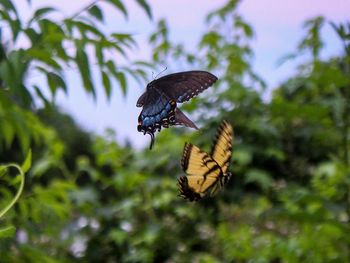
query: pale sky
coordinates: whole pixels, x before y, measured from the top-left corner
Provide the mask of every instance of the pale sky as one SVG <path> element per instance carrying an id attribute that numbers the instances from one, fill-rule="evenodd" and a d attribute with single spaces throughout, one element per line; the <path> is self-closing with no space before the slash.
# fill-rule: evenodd
<path id="1" fill-rule="evenodd" d="M 252 43 L 255 54 L 253 65 L 256 72 L 262 76 L 267 83 L 269 88 L 272 89 L 292 75 L 295 64 L 289 62 L 277 68 L 277 61 L 283 56 L 295 50 L 298 43 L 303 35 L 302 24 L 305 20 L 323 14 L 327 19 L 337 22 L 350 21 L 350 0 L 344 0 L 243 0 L 239 7 L 239 12 L 247 22 L 251 24 L 257 36 Z M 100 91 L 96 104 L 93 99 L 84 92 L 77 72 L 70 71 L 67 77 L 68 84 L 70 88 L 68 97 L 61 94 L 58 98 L 58 102 L 64 110 L 72 114 L 78 123 L 85 129 L 101 134 L 109 126 L 117 131 L 117 139 L 121 142 L 128 137 L 136 147 L 148 146 L 149 138 L 137 132 L 136 127 L 140 108 L 135 108 L 136 100 L 142 93 L 144 88 L 135 83 L 129 87 L 127 98 L 122 98 L 120 90 L 116 86 L 110 104 L 105 100 L 102 87 L 96 87 Z M 153 13 L 155 22 L 162 17 L 167 19 L 172 39 L 178 42 L 182 42 L 189 47 L 195 46 L 206 27 L 204 21 L 208 12 L 223 5 L 227 1 L 219 0 L 149 0 Z M 123 0 L 129 11 L 129 21 L 125 21 L 122 15 L 116 17 L 115 13 L 105 12 L 107 30 L 121 32 L 131 32 L 136 34 L 136 39 L 140 45 L 140 50 L 134 54 L 142 59 L 148 59 L 150 51 L 147 47 L 146 40 L 149 35 L 155 28 L 140 8 L 132 0 Z M 33 7 L 52 5 L 57 6 L 66 15 L 71 15 L 92 1 L 88 0 L 75 1 L 71 0 L 32 0 Z M 341 47 L 335 35 L 329 28 L 323 32 L 327 41 L 325 56 L 340 54 Z M 27 5 L 23 5 L 26 0 L 14 0 L 25 14 L 29 14 Z M 152 80 L 152 72 L 149 72 L 149 79 Z M 192 69 L 184 67 L 183 71 Z"/>

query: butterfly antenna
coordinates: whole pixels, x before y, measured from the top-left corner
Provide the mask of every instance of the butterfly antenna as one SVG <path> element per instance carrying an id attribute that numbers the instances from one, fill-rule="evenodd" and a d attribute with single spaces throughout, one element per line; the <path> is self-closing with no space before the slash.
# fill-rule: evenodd
<path id="1" fill-rule="evenodd" d="M 159 73 L 158 73 L 154 79 L 155 79 L 161 74 L 167 70 L 167 69 L 166 65 L 165 68 Z"/>

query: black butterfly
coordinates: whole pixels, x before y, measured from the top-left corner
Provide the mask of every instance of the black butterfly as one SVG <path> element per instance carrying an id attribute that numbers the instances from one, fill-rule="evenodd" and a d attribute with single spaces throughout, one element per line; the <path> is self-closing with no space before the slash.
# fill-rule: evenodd
<path id="1" fill-rule="evenodd" d="M 158 79 L 154 80 L 148 84 L 146 90 L 139 98 L 136 105 L 138 107 L 143 107 L 143 108 L 138 118 L 138 124 L 137 128 L 139 132 L 148 133 L 151 137 L 151 142 L 150 148 L 151 150 L 154 142 L 154 134 L 157 130 L 160 131 L 162 127 L 167 128 L 172 125 L 182 125 L 193 128 L 198 129 L 196 125 L 181 111 L 177 107 L 177 103 L 182 103 L 189 100 L 211 86 L 217 79 L 217 77 L 210 73 L 205 71 L 186 71 L 167 75 Z"/>

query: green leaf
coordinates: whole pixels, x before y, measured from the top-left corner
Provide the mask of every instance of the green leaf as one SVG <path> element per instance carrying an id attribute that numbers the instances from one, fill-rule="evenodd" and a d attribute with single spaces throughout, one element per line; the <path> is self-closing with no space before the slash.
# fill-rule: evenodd
<path id="1" fill-rule="evenodd" d="M 116 78 L 119 82 L 121 86 L 122 91 L 124 96 L 126 96 L 127 87 L 126 82 L 125 74 L 120 72 L 116 72 L 115 76 Z"/>
<path id="2" fill-rule="evenodd" d="M 15 41 L 21 29 L 21 21 L 18 19 L 12 19 L 9 13 L 10 12 L 5 12 L 5 11 L 0 9 L 0 19 L 6 21 L 10 27 L 12 31 L 12 40 Z"/>
<path id="3" fill-rule="evenodd" d="M 126 94 L 127 89 L 126 80 L 125 74 L 119 71 L 117 71 L 114 62 L 111 60 L 109 60 L 106 64 L 109 70 L 109 71 L 119 83 L 120 83 L 123 95 L 125 96 Z"/>
<path id="4" fill-rule="evenodd" d="M 96 97 L 95 91 L 93 85 L 91 78 L 91 74 L 89 65 L 89 61 L 88 57 L 86 53 L 82 47 L 78 47 L 77 49 L 76 56 L 76 61 L 84 86 L 85 90 L 88 92 L 93 94 L 94 98 Z"/>
<path id="5" fill-rule="evenodd" d="M 239 164 L 239 165 L 244 166 L 245 166 L 251 163 L 252 161 L 252 154 L 248 149 L 244 149 L 238 148 L 240 149 L 236 149 L 234 154 L 233 156 L 233 160 Z"/>
<path id="6" fill-rule="evenodd" d="M 122 12 L 124 14 L 125 18 L 128 18 L 128 14 L 126 9 L 122 2 L 118 0 L 108 0 L 108 2 L 109 2 Z"/>
<path id="7" fill-rule="evenodd" d="M 21 166 L 23 173 L 25 173 L 30 169 L 32 161 L 32 152 L 30 148 L 28 152 L 25 160 Z"/>
<path id="8" fill-rule="evenodd" d="M 44 8 L 37 9 L 30 20 L 29 21 L 28 23 L 29 25 L 34 21 L 41 19 L 41 18 L 49 13 L 56 11 L 58 11 L 55 8 L 51 7 L 42 7 Z"/>
<path id="9" fill-rule="evenodd" d="M 144 0 L 136 0 L 140 6 L 144 9 L 150 19 L 152 19 L 152 14 L 151 9 L 148 3 Z"/>
<path id="10" fill-rule="evenodd" d="M 49 102 L 45 96 L 42 92 L 40 88 L 36 85 L 33 85 L 33 87 L 37 96 L 44 102 L 46 108 L 47 107 L 49 106 Z"/>
<path id="11" fill-rule="evenodd" d="M 219 42 L 222 38 L 222 37 L 218 32 L 212 31 L 210 32 L 209 32 L 203 36 L 200 45 L 200 47 L 206 47 L 204 46 L 213 47 L 217 47 Z"/>
<path id="12" fill-rule="evenodd" d="M 96 26 L 86 23 L 79 21 L 74 21 L 73 24 L 75 26 L 79 29 L 82 35 L 85 35 L 87 31 L 88 32 L 92 33 L 99 37 L 104 38 L 104 37 L 103 33 L 96 28 Z"/>
<path id="13" fill-rule="evenodd" d="M 59 44 L 66 40 L 66 36 L 62 33 L 60 32 L 56 32 L 58 33 L 51 33 L 45 34 L 42 40 L 45 43 L 50 43 Z"/>
<path id="14" fill-rule="evenodd" d="M 144 61 L 136 61 L 132 64 L 145 67 L 152 69 L 156 68 L 155 67 L 154 64 Z"/>
<path id="15" fill-rule="evenodd" d="M 26 28 L 24 31 L 24 32 L 30 40 L 32 45 L 33 45 L 39 41 L 40 41 L 41 36 L 42 35 L 38 33 L 32 28 Z"/>
<path id="16" fill-rule="evenodd" d="M 57 61 L 52 58 L 52 54 L 50 54 L 48 50 L 33 48 L 31 48 L 27 50 L 26 54 L 27 54 L 31 57 L 52 67 L 57 70 L 60 70 L 61 68 L 61 67 Z"/>
<path id="17" fill-rule="evenodd" d="M 107 98 L 110 99 L 111 95 L 111 85 L 110 80 L 108 74 L 104 71 L 102 71 L 102 78 L 103 84 L 106 94 Z"/>
<path id="18" fill-rule="evenodd" d="M 252 169 L 248 171 L 245 176 L 245 182 L 248 183 L 256 183 L 261 186 L 262 190 L 266 190 L 272 185 L 273 181 L 269 174 L 266 172 L 262 170 L 254 169 Z"/>
<path id="19" fill-rule="evenodd" d="M 104 57 L 103 48 L 101 43 L 97 43 L 95 46 L 95 55 L 97 59 L 98 63 L 98 64 L 100 67 L 101 68 L 104 63 Z"/>
<path id="20" fill-rule="evenodd" d="M 137 46 L 137 44 L 135 40 L 133 39 L 131 34 L 124 34 L 118 33 L 114 33 L 110 35 L 118 41 L 116 44 L 120 44 L 121 43 L 125 45 L 130 48 L 133 46 Z"/>
<path id="21" fill-rule="evenodd" d="M 18 14 L 18 13 L 16 9 L 11 0 L 1 0 L 0 3 L 0 5 L 2 5 L 7 13 L 10 13 L 10 11 L 14 11 L 13 12 L 16 16 L 17 19 L 19 17 Z"/>
<path id="22" fill-rule="evenodd" d="M 62 88 L 67 95 L 67 89 L 65 81 L 62 78 L 62 77 L 57 74 L 53 72 L 49 72 L 48 74 L 47 72 L 47 78 L 50 89 L 54 96 L 58 88 Z"/>
<path id="23" fill-rule="evenodd" d="M 7 173 L 7 166 L 5 165 L 0 165 L 0 177 L 2 177 L 6 175 Z"/>
<path id="24" fill-rule="evenodd" d="M 14 139 L 15 135 L 15 129 L 13 125 L 12 125 L 10 121 L 6 121 L 4 120 L 1 125 L 2 125 L 2 131 L 5 141 L 6 146 L 7 146 L 9 149 Z"/>
<path id="25" fill-rule="evenodd" d="M 103 13 L 99 7 L 95 5 L 89 9 L 88 12 L 91 13 L 89 14 L 93 16 L 100 21 L 103 22 Z"/>
<path id="26" fill-rule="evenodd" d="M 3 238 L 8 238 L 13 237 L 16 231 L 16 228 L 13 226 L 7 226 L 9 227 L 0 228 L 0 239 Z"/>
<path id="27" fill-rule="evenodd" d="M 13 36 L 13 41 L 16 41 L 17 38 L 19 33 L 20 33 L 21 29 L 21 21 L 17 19 L 15 20 L 8 21 L 10 22 L 10 26 L 12 30 Z"/>
<path id="28" fill-rule="evenodd" d="M 235 27 L 240 28 L 242 29 L 245 34 L 246 37 L 251 38 L 252 38 L 254 34 L 253 30 L 249 24 L 245 23 L 241 16 L 236 15 L 235 18 Z"/>

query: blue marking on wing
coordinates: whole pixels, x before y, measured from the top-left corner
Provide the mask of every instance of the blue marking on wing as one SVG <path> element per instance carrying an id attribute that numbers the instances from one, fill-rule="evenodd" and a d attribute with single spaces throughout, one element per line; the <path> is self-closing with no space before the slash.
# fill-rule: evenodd
<path id="1" fill-rule="evenodd" d="M 169 103 L 169 101 L 165 98 L 162 96 L 160 96 L 160 97 L 156 99 L 154 103 L 149 103 L 149 105 L 145 105 L 143 108 L 142 113 L 144 116 L 153 116 L 158 114 L 165 108 L 166 108 Z"/>
<path id="2" fill-rule="evenodd" d="M 144 106 L 143 110 L 140 116 L 140 118 L 142 122 L 142 126 L 144 127 L 148 127 L 160 122 L 163 118 L 167 117 L 172 107 L 170 101 L 165 101 L 164 99 L 160 98 L 155 101 L 159 104 L 154 105 Z"/>

